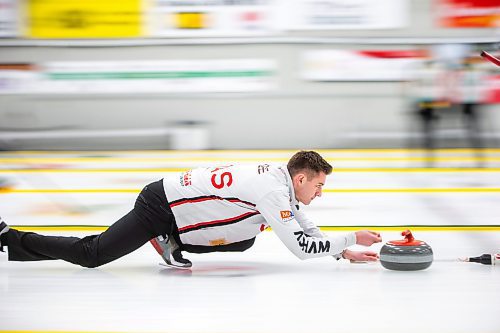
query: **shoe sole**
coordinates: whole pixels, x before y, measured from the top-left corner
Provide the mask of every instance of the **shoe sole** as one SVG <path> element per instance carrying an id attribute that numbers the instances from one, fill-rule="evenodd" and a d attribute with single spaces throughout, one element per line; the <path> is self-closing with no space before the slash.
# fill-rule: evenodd
<path id="1" fill-rule="evenodd" d="M 4 222 L 0 222 L 0 235 L 1 235 L 8 232 L 10 229 L 8 225 Z"/>
<path id="2" fill-rule="evenodd" d="M 186 267 L 188 266 L 178 266 L 171 264 L 169 264 L 165 262 L 161 263 L 158 264 L 161 266 L 162 266 L 175 269 L 185 270 L 189 270 L 193 267 L 192 266 Z"/>
<path id="3" fill-rule="evenodd" d="M 164 263 L 160 263 L 160 265 L 161 265 L 172 268 L 183 269 L 190 269 L 192 266 L 192 264 L 188 265 L 190 266 L 183 265 L 185 266 L 180 265 L 176 265 L 171 263 L 166 260 L 165 261 L 164 255 L 165 251 L 156 239 L 151 239 L 150 242 L 160 256 L 164 259 Z"/>

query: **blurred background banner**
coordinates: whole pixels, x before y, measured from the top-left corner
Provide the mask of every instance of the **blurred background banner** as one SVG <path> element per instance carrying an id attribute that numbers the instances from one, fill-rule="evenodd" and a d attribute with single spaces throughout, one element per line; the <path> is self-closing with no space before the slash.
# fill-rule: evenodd
<path id="1" fill-rule="evenodd" d="M 303 79 L 313 81 L 403 81 L 408 80 L 411 76 L 412 71 L 423 59 L 425 52 L 417 50 L 311 50 L 303 53 L 301 67 Z"/>
<path id="2" fill-rule="evenodd" d="M 185 1 L 167 0 L 158 0 L 151 4 L 146 11 L 148 35 L 156 37 L 206 37 L 266 35 L 275 31 L 277 22 L 275 15 L 276 1 L 270 0 L 253 0 L 235 1 L 225 0 L 211 1 L 189 0 Z"/>
<path id="3" fill-rule="evenodd" d="M 438 20 L 441 25 L 445 27 L 460 28 L 475 28 L 500 27 L 500 4 L 499 0 L 437 0 L 437 6 Z"/>
<path id="4" fill-rule="evenodd" d="M 36 91 L 41 78 L 36 66 L 34 64 L 28 63 L 2 64 L 0 62 L 0 94 L 10 94 L 27 93 Z"/>
<path id="5" fill-rule="evenodd" d="M 87 0 L 83 1 L 75 0 L 29 0 L 27 4 L 27 37 L 38 38 L 101 38 L 124 37 L 142 37 L 142 0 Z"/>
<path id="6" fill-rule="evenodd" d="M 274 84 L 273 76 L 276 69 L 274 61 L 267 59 L 223 59 L 211 60 L 171 60 L 167 61 L 153 60 L 136 61 L 52 62 L 39 64 L 40 71 L 30 64 L 8 65 L 0 65 L 0 89 L 0 93 L 140 93 L 170 92 L 185 93 L 214 92 L 243 92 L 266 91 L 273 88 Z"/>
<path id="7" fill-rule="evenodd" d="M 17 36 L 18 32 L 18 2 L 15 0 L 0 0 L 0 37 L 13 37 Z"/>
<path id="8" fill-rule="evenodd" d="M 494 103 L 500 104 L 500 75 L 490 75 L 486 80 L 486 84 L 488 88 L 487 91 L 487 103 L 495 104 Z"/>
<path id="9" fill-rule="evenodd" d="M 409 8 L 407 0 L 381 0 L 377 1 L 365 0 L 299 0 L 286 3 L 286 13 L 288 20 L 288 28 L 292 30 L 344 29 L 385 29 L 398 28 L 408 24 L 409 14 Z"/>
<path id="10" fill-rule="evenodd" d="M 411 18 L 416 19 L 411 10 L 425 11 L 430 18 L 428 24 L 446 28 L 494 28 L 500 26 L 500 5 L 498 0 L 424 0 L 420 1 L 402 0 L 249 0 L 215 0 L 211 1 L 195 0 L 121 0 L 88 0 L 84 1 L 70 0 L 0 0 L 0 37 L 49 38 L 148 38 L 169 37 L 180 38 L 203 37 L 227 37 L 280 36 L 292 31 L 339 30 L 370 30 L 374 29 L 395 30 L 405 29 L 413 25 L 419 28 L 430 29 L 419 22 L 412 22 Z"/>

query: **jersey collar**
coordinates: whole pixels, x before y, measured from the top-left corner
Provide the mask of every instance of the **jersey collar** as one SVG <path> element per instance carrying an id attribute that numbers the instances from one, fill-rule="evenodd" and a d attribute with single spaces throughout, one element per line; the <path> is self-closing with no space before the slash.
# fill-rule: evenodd
<path id="1" fill-rule="evenodd" d="M 292 179 L 286 166 L 283 166 L 280 168 L 285 175 L 286 177 L 286 181 L 288 186 L 290 197 L 290 204 L 298 208 L 299 204 L 295 196 L 295 191 L 294 191 Z"/>

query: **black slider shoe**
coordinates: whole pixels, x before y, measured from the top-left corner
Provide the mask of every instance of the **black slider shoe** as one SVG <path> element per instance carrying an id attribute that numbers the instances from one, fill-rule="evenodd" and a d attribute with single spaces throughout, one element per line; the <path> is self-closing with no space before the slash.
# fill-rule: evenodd
<path id="1" fill-rule="evenodd" d="M 1 217 L 0 218 L 0 251 L 3 252 L 5 251 L 3 249 L 4 245 L 2 242 L 2 235 L 8 232 L 10 228 L 9 227 L 5 222 L 4 223 Z"/>
<path id="2" fill-rule="evenodd" d="M 158 236 L 158 237 L 151 239 L 150 242 L 161 257 L 165 261 L 165 265 L 169 267 L 181 269 L 188 269 L 192 267 L 192 262 L 182 257 L 182 254 L 180 248 L 172 237 L 170 239 L 162 236 Z"/>

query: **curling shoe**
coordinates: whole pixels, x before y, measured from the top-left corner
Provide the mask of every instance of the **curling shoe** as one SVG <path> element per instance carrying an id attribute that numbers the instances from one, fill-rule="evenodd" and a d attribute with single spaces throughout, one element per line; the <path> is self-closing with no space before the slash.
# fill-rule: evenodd
<path id="1" fill-rule="evenodd" d="M 5 246 L 2 242 L 2 235 L 8 232 L 10 228 L 9 227 L 2 219 L 0 216 L 0 251 L 3 252 L 5 252 L 4 251 L 3 247 Z"/>
<path id="2" fill-rule="evenodd" d="M 183 258 L 181 251 L 178 245 L 172 237 L 170 239 L 162 236 L 158 236 L 158 237 L 151 239 L 150 242 L 163 259 L 168 267 L 176 268 L 181 269 L 188 269 L 192 267 L 192 262 L 187 259 Z"/>

